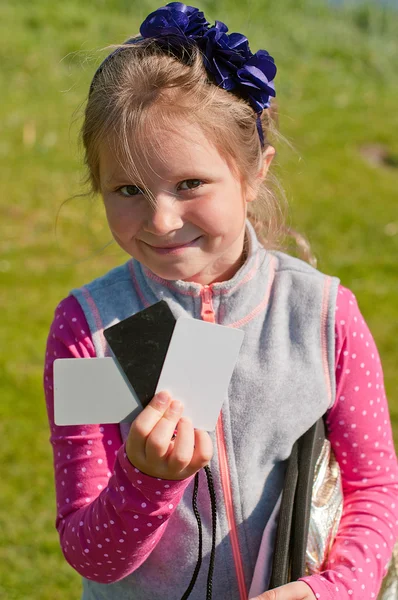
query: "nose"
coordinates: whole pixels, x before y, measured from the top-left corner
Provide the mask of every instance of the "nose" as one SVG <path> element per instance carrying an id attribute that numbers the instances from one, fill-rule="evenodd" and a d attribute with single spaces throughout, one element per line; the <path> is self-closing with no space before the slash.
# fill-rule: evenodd
<path id="1" fill-rule="evenodd" d="M 148 203 L 146 222 L 144 228 L 147 232 L 157 236 L 164 236 L 182 227 L 183 226 L 182 211 L 182 203 L 180 202 L 174 197 L 168 194 L 158 194 L 155 199 L 155 205 L 151 205 Z"/>

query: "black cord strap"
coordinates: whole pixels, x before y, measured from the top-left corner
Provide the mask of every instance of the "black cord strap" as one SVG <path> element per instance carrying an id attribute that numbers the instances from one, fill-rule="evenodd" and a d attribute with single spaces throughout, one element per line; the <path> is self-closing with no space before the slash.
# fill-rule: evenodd
<path id="1" fill-rule="evenodd" d="M 193 511 L 195 515 L 197 521 L 198 527 L 199 540 L 198 549 L 198 557 L 196 566 L 192 577 L 187 589 L 181 599 L 182 600 L 187 600 L 191 593 L 193 589 L 197 579 L 201 565 L 202 561 L 202 547 L 203 543 L 202 526 L 201 520 L 197 505 L 197 500 L 199 481 L 199 472 L 195 473 L 194 486 L 192 502 Z"/>
<path id="2" fill-rule="evenodd" d="M 216 498 L 211 470 L 208 465 L 204 468 L 206 475 L 211 503 L 212 521 L 212 542 L 209 566 L 207 582 L 206 596 L 206 600 L 212 600 L 212 591 L 215 557 L 216 537 L 217 513 Z M 195 476 L 192 503 L 193 511 L 197 520 L 199 537 L 198 552 L 198 558 L 193 575 L 187 589 L 180 600 L 186 600 L 188 599 L 195 585 L 202 563 L 203 538 L 201 518 L 197 506 L 197 501 L 199 482 L 199 471 Z"/>
<path id="3" fill-rule="evenodd" d="M 207 583 L 206 600 L 211 600 L 212 596 L 212 590 L 214 567 L 215 558 L 216 536 L 217 515 L 217 511 L 216 498 L 211 470 L 209 464 L 204 468 L 207 478 L 208 486 L 211 503 L 212 517 L 212 543 L 208 575 Z"/>

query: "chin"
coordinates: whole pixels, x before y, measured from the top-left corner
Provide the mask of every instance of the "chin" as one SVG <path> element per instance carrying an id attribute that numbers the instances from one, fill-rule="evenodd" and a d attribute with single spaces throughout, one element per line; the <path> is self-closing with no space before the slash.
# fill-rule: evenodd
<path id="1" fill-rule="evenodd" d="M 153 273 L 159 277 L 165 280 L 171 281 L 180 280 L 184 280 L 193 277 L 194 273 L 186 269 L 179 269 L 174 266 L 166 267 L 161 267 L 153 265 L 146 264 L 145 266 Z"/>

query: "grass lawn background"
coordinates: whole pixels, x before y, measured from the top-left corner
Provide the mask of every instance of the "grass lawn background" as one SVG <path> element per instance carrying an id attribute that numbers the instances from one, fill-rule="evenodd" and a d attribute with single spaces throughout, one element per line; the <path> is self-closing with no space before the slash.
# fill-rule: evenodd
<path id="1" fill-rule="evenodd" d="M 101 0 L 81 2 L 70 0 L 60 2 L 15 0 L 1 3 L 0 68 L 0 203 L 2 234 L 0 239 L 1 379 L 0 430 L 1 440 L 0 597 L 9 600 L 72 600 L 80 597 L 80 577 L 68 566 L 61 554 L 54 525 L 55 515 L 51 448 L 42 388 L 42 372 L 45 343 L 55 306 L 68 292 L 127 259 L 109 238 L 100 199 L 75 198 L 62 207 L 55 230 L 56 216 L 64 199 L 81 192 L 82 158 L 76 144 L 81 111 L 91 78 L 104 53 L 99 48 L 126 39 L 158 4 L 152 1 Z M 361 309 L 375 337 L 383 363 L 396 444 L 398 440 L 397 291 L 398 220 L 396 194 L 398 183 L 398 115 L 397 106 L 398 72 L 398 13 L 378 7 L 331 8 L 320 0 L 251 0 L 239 2 L 220 0 L 198 3 L 210 21 L 225 20 L 231 30 L 248 34 L 252 49 L 265 48 L 274 56 L 279 69 L 276 81 L 282 134 L 294 145 L 293 151 L 286 143 L 279 146 L 276 169 L 290 201 L 289 224 L 307 235 L 322 271 L 335 275 L 356 294 Z"/>

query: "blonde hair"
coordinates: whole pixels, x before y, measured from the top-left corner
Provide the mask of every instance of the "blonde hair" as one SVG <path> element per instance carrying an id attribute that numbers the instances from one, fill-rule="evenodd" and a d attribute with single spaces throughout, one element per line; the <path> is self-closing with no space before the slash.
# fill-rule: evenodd
<path id="1" fill-rule="evenodd" d="M 112 47 L 120 50 L 105 61 L 94 77 L 85 110 L 85 116 L 80 135 L 84 150 L 84 161 L 88 171 L 85 181 L 89 186 L 93 195 L 100 192 L 99 169 L 99 153 L 101 145 L 104 141 L 111 144 L 126 174 L 139 181 L 140 166 L 134 163 L 130 149 L 131 139 L 140 149 L 143 161 L 150 167 L 146 150 L 145 139 L 156 140 L 157 128 L 172 129 L 182 120 L 197 124 L 249 190 L 263 163 L 263 151 L 270 143 L 270 139 L 279 137 L 276 126 L 276 104 L 264 110 L 261 118 L 265 142 L 264 149 L 261 146 L 256 124 L 256 113 L 246 101 L 214 84 L 205 69 L 199 48 L 195 45 L 177 50 L 171 47 L 160 46 L 154 39 L 144 39 L 131 44 L 124 44 Z M 268 248 L 281 248 L 281 240 L 287 233 L 295 237 L 304 259 L 311 259 L 305 240 L 287 228 L 285 224 L 285 195 L 276 177 L 269 173 L 261 184 L 255 201 L 248 204 L 248 216 L 264 246 Z M 151 151 L 157 152 L 162 160 L 161 148 L 151 145 Z M 145 190 L 150 202 L 154 201 L 149 190 Z"/>

